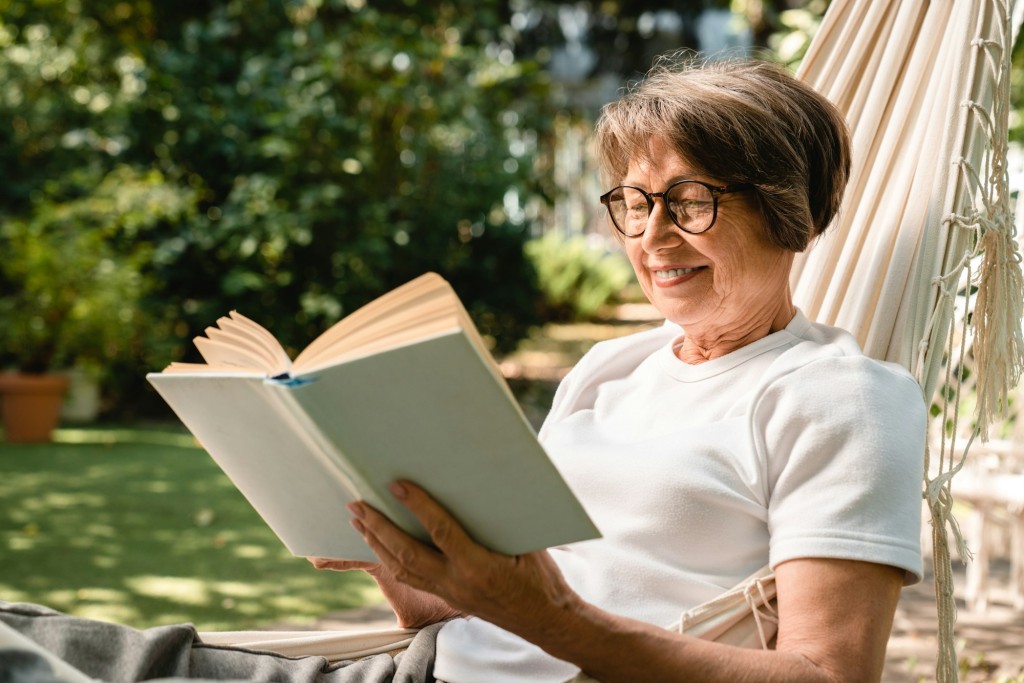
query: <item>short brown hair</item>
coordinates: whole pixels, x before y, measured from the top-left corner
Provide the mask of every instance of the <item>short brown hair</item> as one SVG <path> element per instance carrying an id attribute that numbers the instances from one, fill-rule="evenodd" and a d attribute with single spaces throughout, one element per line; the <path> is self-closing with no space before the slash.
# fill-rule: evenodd
<path id="1" fill-rule="evenodd" d="M 611 186 L 624 179 L 631 161 L 648 157 L 650 138 L 660 136 L 700 172 L 729 184 L 741 183 L 753 186 L 773 244 L 792 251 L 803 251 L 814 237 L 824 232 L 839 208 L 850 170 L 850 139 L 843 115 L 823 96 L 791 76 L 785 69 L 769 62 L 752 60 L 696 61 L 691 55 L 678 53 L 661 58 L 642 81 L 632 86 L 622 98 L 605 106 L 595 128 L 596 144 L 602 176 Z"/>

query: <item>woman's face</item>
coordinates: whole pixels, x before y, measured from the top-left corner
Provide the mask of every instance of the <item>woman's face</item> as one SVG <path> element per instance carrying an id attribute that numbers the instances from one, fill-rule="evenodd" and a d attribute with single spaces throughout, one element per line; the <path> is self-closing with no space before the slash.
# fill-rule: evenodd
<path id="1" fill-rule="evenodd" d="M 695 333 L 710 339 L 726 339 L 742 332 L 752 321 L 777 318 L 782 308 L 792 314 L 788 282 L 793 253 L 770 243 L 755 197 L 741 190 L 719 197 L 717 218 L 712 228 L 700 235 L 687 234 L 674 225 L 661 198 L 657 199 L 644 233 L 638 237 L 624 237 L 624 246 L 642 288 L 653 305 L 668 319 L 684 327 L 688 337 Z M 701 175 L 661 138 L 655 137 L 650 141 L 650 158 L 631 162 L 624 184 L 638 187 L 648 192 L 661 192 L 678 180 L 693 179 L 720 186 L 725 184 L 721 179 Z"/>

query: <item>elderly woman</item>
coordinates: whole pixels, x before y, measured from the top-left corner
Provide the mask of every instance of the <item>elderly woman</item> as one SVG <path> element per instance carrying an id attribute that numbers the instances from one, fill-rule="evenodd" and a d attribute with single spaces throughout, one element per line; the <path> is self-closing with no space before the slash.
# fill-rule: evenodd
<path id="1" fill-rule="evenodd" d="M 603 534 L 601 539 L 509 558 L 474 544 L 453 518 L 412 482 L 395 482 L 391 491 L 425 524 L 434 545 L 418 543 L 365 503 L 352 504 L 352 523 L 379 556 L 379 564 L 313 559 L 322 569 L 365 569 L 374 576 L 404 626 L 441 623 L 432 675 L 445 683 L 563 682 L 583 672 L 601 681 L 815 681 L 878 680 L 900 588 L 920 578 L 919 502 L 925 414 L 920 388 L 903 369 L 866 358 L 848 333 L 808 321 L 793 303 L 788 283 L 793 256 L 827 228 L 840 203 L 849 168 L 849 141 L 842 118 L 826 100 L 769 63 L 733 63 L 658 67 L 635 89 L 605 109 L 597 128 L 597 144 L 610 190 L 600 198 L 649 300 L 668 320 L 659 328 L 596 345 L 561 384 L 539 437 Z M 154 671 L 155 661 L 174 662 L 162 675 L 295 680 L 320 680 L 321 665 L 193 644 L 192 633 L 131 635 L 122 627 L 89 625 L 17 606 L 0 609 L 0 618 L 65 655 L 89 648 L 72 663 L 90 662 L 97 647 L 108 666 L 90 672 Z M 667 629 L 687 609 L 713 598 L 766 564 L 775 570 L 779 621 L 774 650 L 752 650 L 696 639 Z M 331 680 L 366 681 L 363 663 L 325 672 Z M 428 652 L 419 673 L 431 680 Z"/>
<path id="2" fill-rule="evenodd" d="M 419 544 L 365 504 L 352 505 L 353 524 L 379 555 L 380 565 L 314 560 L 322 568 L 371 570 L 404 624 L 424 624 L 457 615 L 438 632 L 435 676 L 446 682 L 565 681 L 581 671 L 602 681 L 878 681 L 901 587 L 920 579 L 920 487 L 926 413 L 919 386 L 903 369 L 867 358 L 847 332 L 809 321 L 794 305 L 788 283 L 793 257 L 826 229 L 839 207 L 850 164 L 848 136 L 841 116 L 824 98 L 769 63 L 729 62 L 695 66 L 658 65 L 639 86 L 603 110 L 595 139 L 610 190 L 600 198 L 647 297 L 668 321 L 659 328 L 596 345 L 564 380 L 539 436 L 601 530 L 603 539 L 516 557 L 501 556 L 473 543 L 454 520 L 423 491 L 407 481 L 395 484 L 392 492 L 422 520 L 437 547 Z M 775 650 L 745 650 L 668 631 L 681 612 L 721 593 L 767 563 L 776 573 L 779 624 Z"/>

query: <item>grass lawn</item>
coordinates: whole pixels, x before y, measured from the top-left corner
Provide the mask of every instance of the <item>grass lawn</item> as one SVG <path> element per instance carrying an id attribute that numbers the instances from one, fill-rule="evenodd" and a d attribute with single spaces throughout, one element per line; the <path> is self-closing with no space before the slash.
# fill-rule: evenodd
<path id="1" fill-rule="evenodd" d="M 0 600 L 37 602 L 80 616 L 120 622 L 140 628 L 169 623 L 192 622 L 201 630 L 237 630 L 284 623 L 307 624 L 329 611 L 378 602 L 379 595 L 371 579 L 357 572 L 317 571 L 303 559 L 292 557 L 205 452 L 181 432 L 133 429 L 58 430 L 54 444 L 30 445 L 0 444 Z"/>

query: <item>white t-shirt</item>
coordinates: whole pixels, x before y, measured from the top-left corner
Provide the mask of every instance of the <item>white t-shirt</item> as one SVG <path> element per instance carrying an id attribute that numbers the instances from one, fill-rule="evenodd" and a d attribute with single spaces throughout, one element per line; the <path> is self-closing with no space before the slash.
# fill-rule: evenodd
<path id="1" fill-rule="evenodd" d="M 683 331 L 674 324 L 596 345 L 561 383 L 539 437 L 602 533 L 602 538 L 549 550 L 570 584 L 586 600 L 608 611 L 667 627 L 688 609 L 714 597 L 763 566 L 797 558 L 837 558 L 869 561 L 904 568 L 908 584 L 920 579 L 920 503 L 926 414 L 920 387 L 902 367 L 866 358 L 848 332 L 810 322 L 799 312 L 787 327 L 725 356 L 695 366 L 674 356 Z M 579 670 L 486 621 L 472 618 L 450 622 L 439 631 L 435 677 L 448 683 L 565 681 Z"/>

